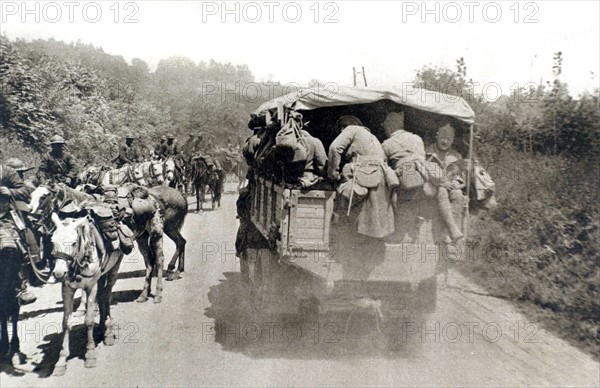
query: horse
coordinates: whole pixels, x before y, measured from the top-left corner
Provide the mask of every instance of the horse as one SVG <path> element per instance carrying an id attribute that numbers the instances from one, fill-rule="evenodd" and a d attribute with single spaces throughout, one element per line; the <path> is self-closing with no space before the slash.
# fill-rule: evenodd
<path id="1" fill-rule="evenodd" d="M 162 275 L 164 260 L 162 238 L 164 233 L 175 242 L 176 248 L 167 270 L 167 280 L 177 279 L 184 270 L 186 241 L 180 233 L 187 213 L 187 200 L 176 190 L 162 185 L 147 189 L 148 197 L 154 207 L 152 214 L 144 218 L 133 217 L 127 224 L 132 230 L 145 262 L 146 272 L 143 289 L 137 301 L 142 302 L 147 301 L 150 290 L 152 275 L 155 269 L 158 275 L 156 293 L 153 301 L 159 304 L 162 300 Z M 96 200 L 93 196 L 69 188 L 63 185 L 56 185 L 52 187 L 40 186 L 32 192 L 30 201 L 31 213 L 40 218 L 39 224 L 44 225 L 48 231 L 51 227 L 45 226 L 51 213 L 58 210 L 67 203 L 81 204 L 83 201 Z M 177 263 L 177 271 L 174 270 Z"/>
<path id="2" fill-rule="evenodd" d="M 53 212 L 51 218 L 56 228 L 51 238 L 52 246 L 51 254 L 55 261 L 55 265 L 52 273 L 57 280 L 62 281 L 63 315 L 62 325 L 63 331 L 62 347 L 53 374 L 57 376 L 63 376 L 66 370 L 69 353 L 69 341 L 71 326 L 69 321 L 74 310 L 74 296 L 77 289 L 82 289 L 85 293 L 87 298 L 86 303 L 85 324 L 87 328 L 87 342 L 84 367 L 91 368 L 96 366 L 95 342 L 93 334 L 95 307 L 97 302 L 100 314 L 99 323 L 100 331 L 104 336 L 104 343 L 108 346 L 114 345 L 116 338 L 110 313 L 110 308 L 112 288 L 116 282 L 119 267 L 124 255 L 120 249 L 102 235 L 89 215 L 61 220 L 57 214 Z"/>
<path id="3" fill-rule="evenodd" d="M 245 181 L 247 172 L 247 166 L 243 157 L 240 151 L 227 152 L 227 150 L 220 150 L 213 154 L 213 158 L 218 160 L 226 174 L 230 175 L 234 175 L 238 180 L 238 184 L 237 191 L 239 191 L 243 185 Z"/>
<path id="4" fill-rule="evenodd" d="M 20 307 L 17 298 L 17 290 L 20 286 L 19 271 L 22 264 L 23 255 L 14 242 L 17 237 L 16 232 L 11 226 L 0 223 L 0 263 L 0 322 L 1 326 L 0 337 L 0 357 L 7 355 L 11 358 L 13 368 L 21 363 L 20 342 L 18 335 L 17 325 L 19 316 Z M 8 330 L 8 319 L 10 319 L 12 324 L 12 337 L 9 343 Z M 6 242 L 3 237 L 11 236 Z"/>
<path id="5" fill-rule="evenodd" d="M 143 186 L 150 187 L 163 184 L 165 180 L 164 175 L 163 168 L 163 164 L 158 161 L 147 161 L 138 164 L 140 171 L 141 169 L 143 179 L 142 183 L 139 185 Z M 134 183 L 133 181 L 129 183 Z"/>
<path id="6" fill-rule="evenodd" d="M 212 207 L 213 211 L 217 206 L 220 207 L 220 201 L 225 178 L 225 172 L 221 170 L 210 171 L 206 163 L 203 158 L 195 158 L 192 163 L 191 174 L 191 180 L 194 186 L 196 195 L 196 214 L 202 209 L 202 202 L 204 201 L 205 187 L 208 185 L 211 191 Z"/>
<path id="7" fill-rule="evenodd" d="M 163 164 L 163 168 L 165 180 L 165 184 L 170 187 L 174 187 L 175 176 L 176 172 L 176 163 L 174 159 L 170 157 L 165 160 Z"/>
<path id="8" fill-rule="evenodd" d="M 80 184 L 86 184 L 99 185 L 106 172 L 112 168 L 105 166 L 87 166 L 78 176 Z"/>
<path id="9" fill-rule="evenodd" d="M 106 171 L 100 180 L 100 186 L 119 185 L 127 183 L 135 183 L 139 185 L 148 187 L 161 184 L 164 182 L 163 165 L 161 161 L 148 161 L 131 165 L 124 165 L 123 167 Z"/>
<path id="10" fill-rule="evenodd" d="M 184 161 L 182 159 L 176 160 L 172 158 L 169 158 L 164 161 L 164 167 L 165 185 L 177 189 L 185 195 L 186 193 L 186 188 L 187 184 L 186 179 L 186 170 Z"/>
<path id="11" fill-rule="evenodd" d="M 245 161 L 241 161 L 236 164 L 235 174 L 238 180 L 237 192 L 239 193 L 241 189 L 245 186 L 246 178 L 248 171 L 249 167 Z"/>

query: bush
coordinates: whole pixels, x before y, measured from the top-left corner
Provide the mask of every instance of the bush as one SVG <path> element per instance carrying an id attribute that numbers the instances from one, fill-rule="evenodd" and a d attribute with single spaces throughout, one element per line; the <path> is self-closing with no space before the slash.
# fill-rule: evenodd
<path id="1" fill-rule="evenodd" d="M 600 196 L 600 174 L 596 163 L 559 156 L 529 156 L 511 149 L 493 156 L 486 164 L 497 185 L 497 196 L 500 206 L 481 218 L 474 220 L 471 229 L 478 232 L 470 240 L 475 253 L 474 260 L 464 270 L 491 290 L 508 298 L 530 303 L 552 312 L 552 325 L 568 331 L 563 334 L 587 343 L 598 356 L 597 344 L 600 339 L 600 238 L 599 232 L 600 206 L 597 200 Z"/>

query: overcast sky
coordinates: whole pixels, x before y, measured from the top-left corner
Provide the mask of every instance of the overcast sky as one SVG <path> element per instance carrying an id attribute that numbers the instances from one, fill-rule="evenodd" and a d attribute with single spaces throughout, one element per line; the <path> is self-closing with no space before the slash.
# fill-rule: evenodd
<path id="1" fill-rule="evenodd" d="M 0 3 L 0 30 L 10 38 L 52 38 L 69 42 L 80 40 L 103 48 L 106 52 L 123 56 L 127 61 L 138 56 L 154 68 L 160 59 L 175 55 L 186 56 L 197 62 L 211 60 L 248 65 L 258 81 L 272 76 L 275 81 L 305 83 L 311 79 L 352 85 L 352 67 L 365 66 L 369 86 L 413 81 L 417 69 L 426 64 L 453 67 L 457 58 L 465 57 L 469 77 L 483 84 L 499 85 L 505 95 L 512 85 L 552 79 L 553 52 L 562 51 L 564 56 L 562 80 L 567 82 L 574 94 L 600 87 L 600 1 L 536 1 L 458 2 L 363 1 L 231 2 L 167 1 L 27 2 L 25 6 L 31 13 L 25 13 L 21 1 L 4 1 Z M 225 7 L 233 12 L 226 15 Z"/>

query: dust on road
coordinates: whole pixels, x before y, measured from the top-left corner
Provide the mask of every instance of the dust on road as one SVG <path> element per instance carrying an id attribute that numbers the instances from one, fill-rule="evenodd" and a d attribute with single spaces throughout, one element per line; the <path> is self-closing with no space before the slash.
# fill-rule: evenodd
<path id="1" fill-rule="evenodd" d="M 38 302 L 23 309 L 19 325 L 22 349 L 28 358 L 18 371 L 3 366 L 0 376 L 0 386 L 146 386 L 150 385 L 223 386 L 479 386 L 537 385 L 542 386 L 600 386 L 600 365 L 590 357 L 547 332 L 535 322 L 529 322 L 507 302 L 464 290 L 477 290 L 473 284 L 454 272 L 450 272 L 449 287 L 438 292 L 438 305 L 435 313 L 424 316 L 410 316 L 392 323 L 391 335 L 380 333 L 371 314 L 324 316 L 313 322 L 296 314 L 286 295 L 269 299 L 266 314 L 263 303 L 258 309 L 251 291 L 241 284 L 234 243 L 237 221 L 235 217 L 235 195 L 225 194 L 222 209 L 188 214 L 182 235 L 187 239 L 186 269 L 179 280 L 165 283 L 163 304 L 135 303 L 143 282 L 143 260 L 139 254 L 132 254 L 124 260 L 114 292 L 112 314 L 118 325 L 118 342 L 111 348 L 98 343 L 97 368 L 84 369 L 85 331 L 81 316 L 75 318 L 80 323 L 72 333 L 71 354 L 65 375 L 61 377 L 50 376 L 59 353 L 61 312 L 59 284 L 37 289 Z M 166 238 L 165 255 L 169 260 L 175 245 Z"/>

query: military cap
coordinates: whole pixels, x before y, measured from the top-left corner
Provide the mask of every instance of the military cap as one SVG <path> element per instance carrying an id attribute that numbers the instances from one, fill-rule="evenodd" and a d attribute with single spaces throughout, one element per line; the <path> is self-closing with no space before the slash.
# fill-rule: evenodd
<path id="1" fill-rule="evenodd" d="M 59 135 L 54 135 L 50 140 L 50 144 L 64 144 L 66 143 L 63 137 Z"/>
<path id="2" fill-rule="evenodd" d="M 171 133 L 170 133 L 166 135 L 167 139 L 173 139 L 176 137 Z"/>
<path id="3" fill-rule="evenodd" d="M 129 133 L 124 137 L 127 139 L 135 139 L 138 137 L 133 133 Z"/>
<path id="4" fill-rule="evenodd" d="M 10 167 L 19 172 L 25 172 L 33 169 L 35 167 L 25 167 L 24 163 L 19 159 L 17 158 L 11 158 L 7 160 L 5 164 Z"/>

